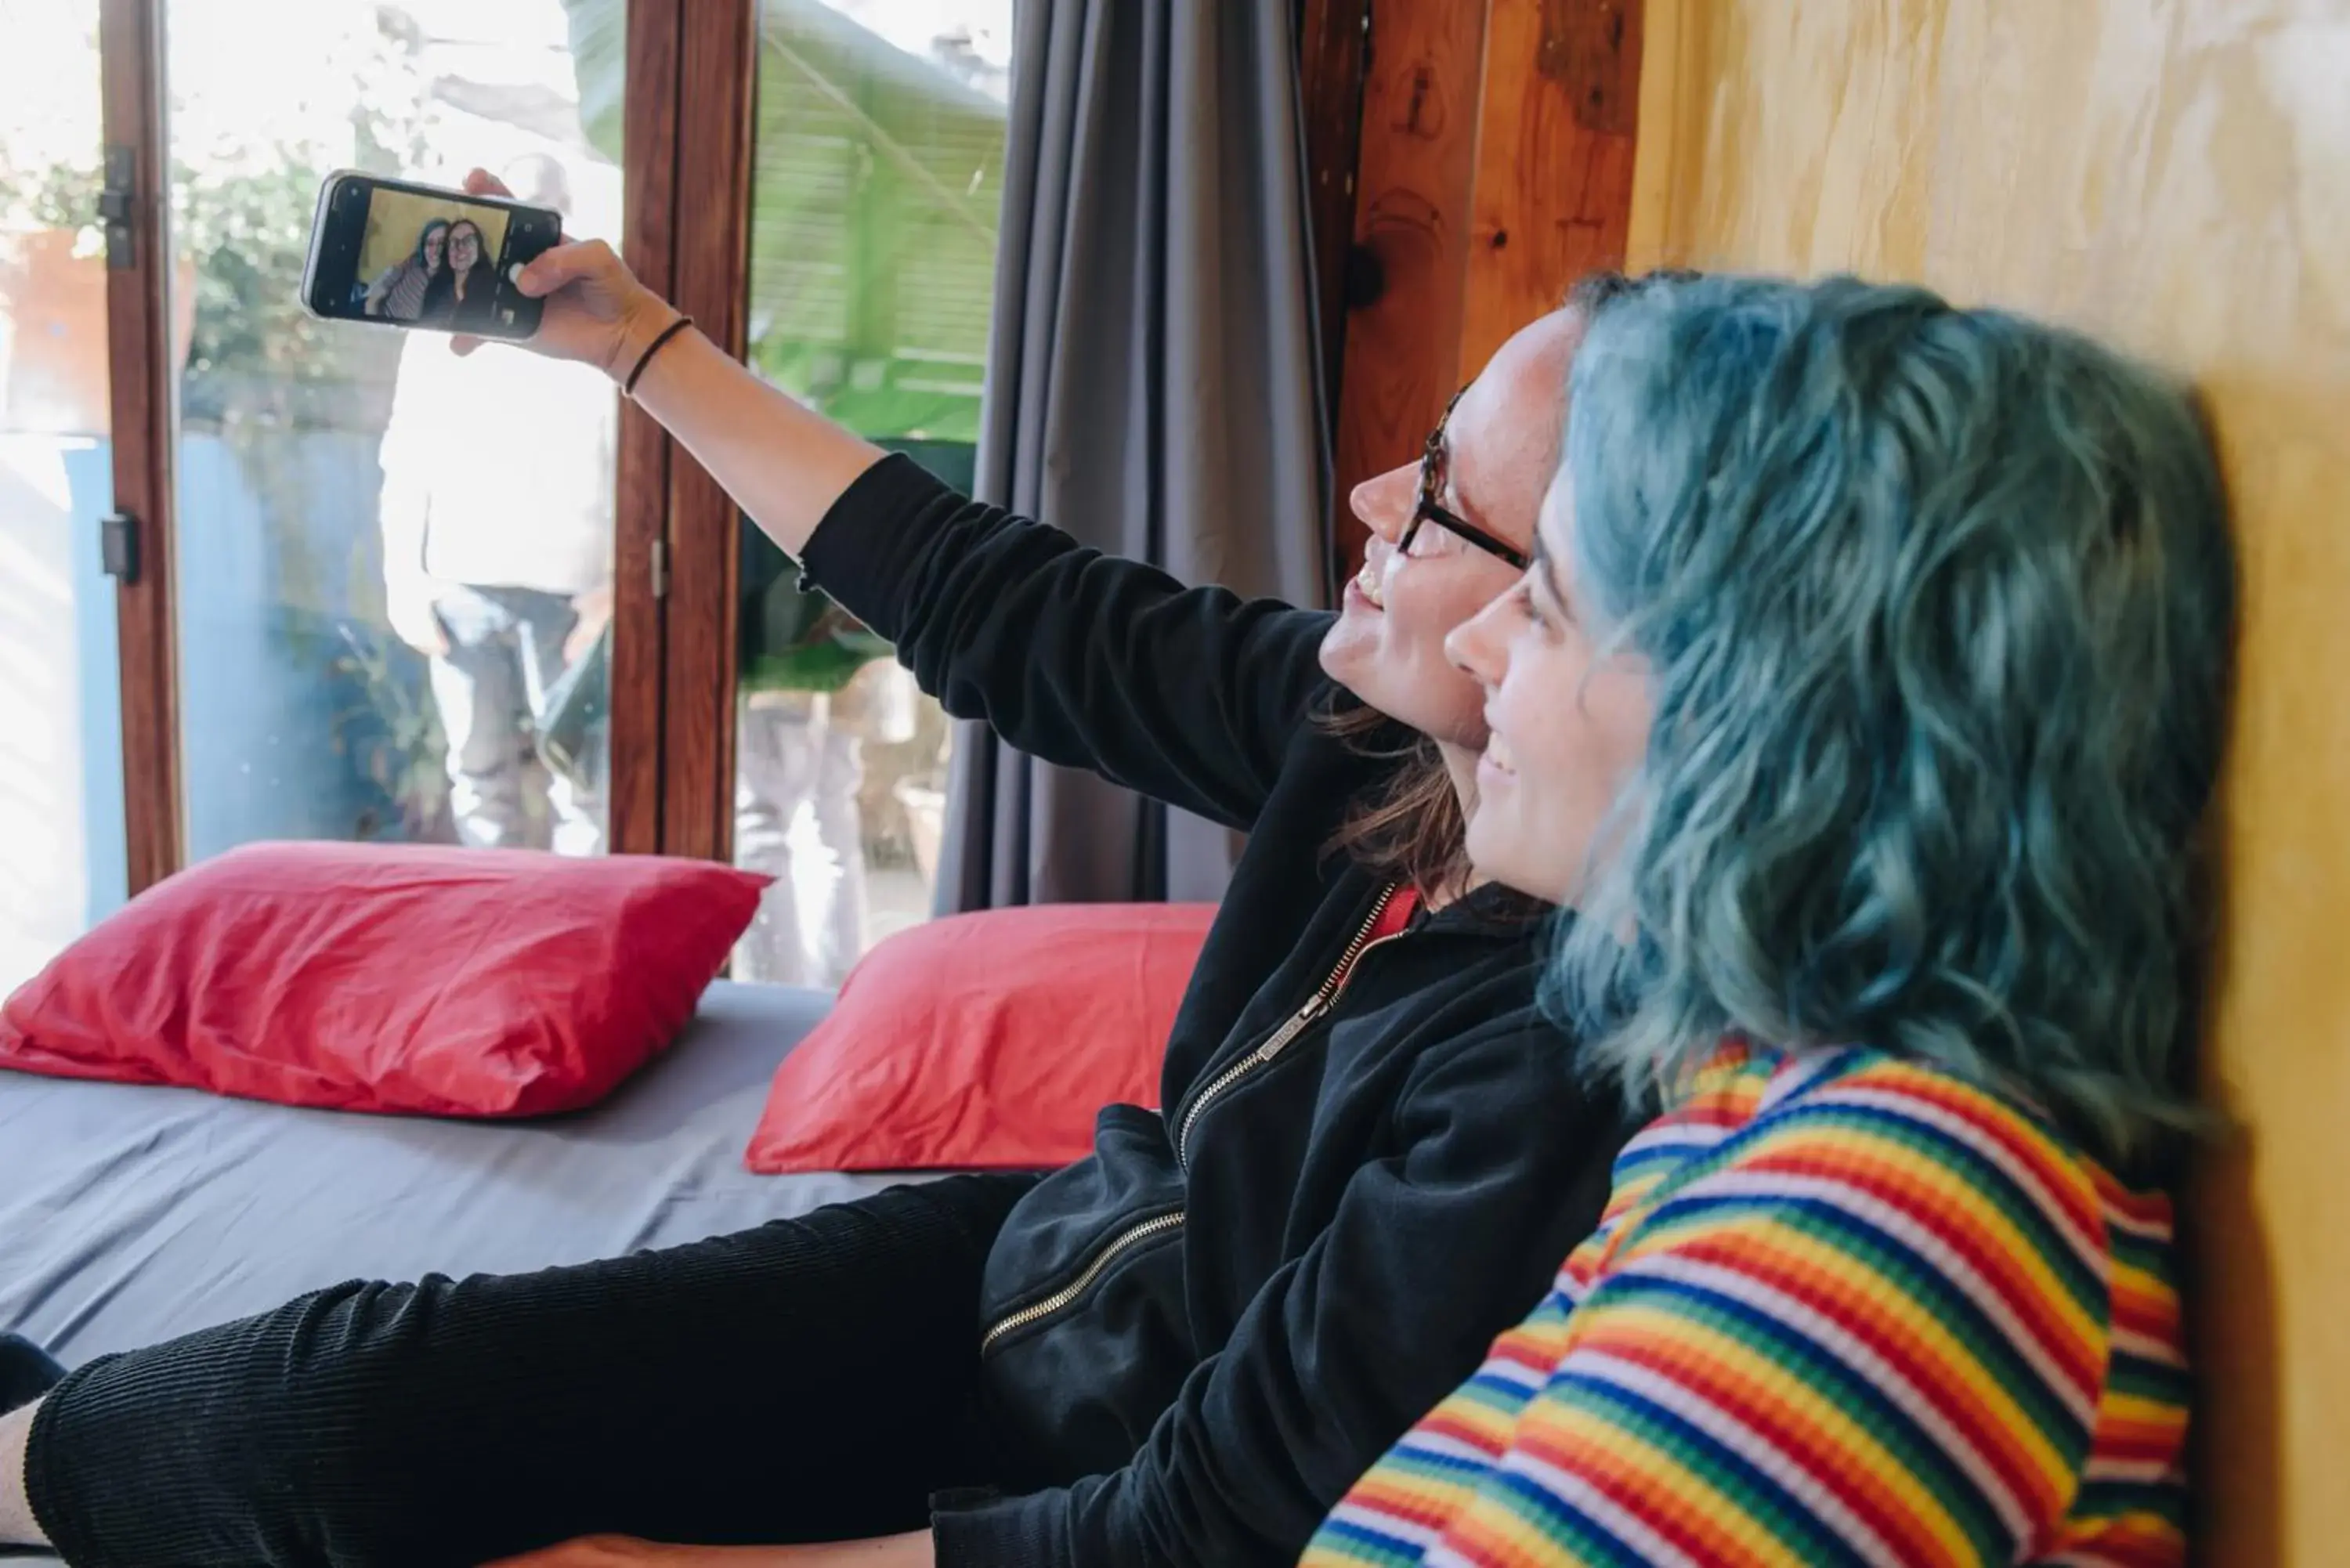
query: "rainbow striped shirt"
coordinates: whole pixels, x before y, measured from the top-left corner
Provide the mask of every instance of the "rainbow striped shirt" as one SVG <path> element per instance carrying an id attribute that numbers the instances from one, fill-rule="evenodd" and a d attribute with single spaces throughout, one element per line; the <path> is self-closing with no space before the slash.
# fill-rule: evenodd
<path id="1" fill-rule="evenodd" d="M 1864 1050 L 1783 1054 L 1732 1044 L 1699 1074 L 1689 1096 L 1626 1147 L 1602 1227 L 1565 1262 L 1553 1293 L 1530 1318 L 1497 1341 L 1482 1368 L 1401 1440 L 1339 1503 L 1306 1552 L 1306 1565 L 1659 1563 L 2177 1563 L 2184 1559 L 2183 1449 L 2189 1394 L 2167 1199 L 2127 1190 L 2027 1114 L 1942 1072 Z"/>

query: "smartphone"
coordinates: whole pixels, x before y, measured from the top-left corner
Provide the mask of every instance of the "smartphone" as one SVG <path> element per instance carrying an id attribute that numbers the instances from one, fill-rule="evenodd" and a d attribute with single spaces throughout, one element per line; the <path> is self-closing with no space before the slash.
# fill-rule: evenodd
<path id="1" fill-rule="evenodd" d="M 562 217 L 550 209 L 347 171 L 329 175 L 320 190 L 301 287 L 303 305 L 322 318 L 521 339 L 530 337 L 538 327 L 543 302 L 523 296 L 511 281 L 511 271 L 560 242 Z"/>

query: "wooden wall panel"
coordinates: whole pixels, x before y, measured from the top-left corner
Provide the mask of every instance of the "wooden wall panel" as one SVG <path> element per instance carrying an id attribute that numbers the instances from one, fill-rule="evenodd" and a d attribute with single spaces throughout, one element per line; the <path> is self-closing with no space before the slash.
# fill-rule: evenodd
<path id="1" fill-rule="evenodd" d="M 1345 562 L 1358 561 L 1363 533 L 1347 506 L 1347 494 L 1360 481 L 1412 458 L 1457 384 L 1478 119 L 1482 99 L 1485 5 L 1450 0 L 1383 0 L 1373 8 L 1368 71 L 1365 85 L 1355 224 L 1357 302 L 1349 312 L 1336 445 L 1336 523 Z"/>
<path id="2" fill-rule="evenodd" d="M 1917 277 L 1963 301 L 1999 301 L 2072 322 L 2194 373 L 2208 395 L 2228 468 L 2241 545 L 2244 631 L 2230 777 L 2220 817 L 2227 880 L 2206 1073 L 2210 1095 L 2242 1130 L 2211 1148 L 2195 1191 L 2198 1483 L 2206 1561 L 2244 1568 L 2340 1563 L 2350 1536 L 2350 1490 L 2339 1473 L 2350 1439 L 2350 1246 L 2340 1153 L 2350 1117 L 2350 0 L 1651 0 L 1633 262 Z"/>
<path id="3" fill-rule="evenodd" d="M 1354 218 L 1356 253 L 1347 271 L 1356 297 L 1347 316 L 1336 433 L 1336 545 L 1347 566 L 1359 559 L 1363 531 L 1347 508 L 1347 494 L 1360 481 L 1414 458 L 1447 400 L 1513 332 L 1556 306 L 1573 280 L 1590 269 L 1621 265 L 1630 218 L 1639 106 L 1643 0 L 1379 0 L 1372 7 Z"/>
<path id="4" fill-rule="evenodd" d="M 1511 335 L 1558 305 L 1568 285 L 1588 272 L 1622 266 L 1629 222 L 1640 75 L 1643 7 L 1639 0 L 1492 0 L 1487 30 L 1488 69 L 1473 191 L 1461 341 L 1455 379 L 1466 382 Z"/>
<path id="5" fill-rule="evenodd" d="M 1314 244 L 1324 403 L 1335 421 L 1344 374 L 1347 272 L 1354 234 L 1370 0 L 1304 0 L 1299 11 L 1300 72 L 1311 223 Z"/>
<path id="6" fill-rule="evenodd" d="M 683 451 L 671 447 L 669 476 L 671 570 L 666 609 L 662 849 L 671 854 L 725 860 L 731 853 L 739 567 L 738 510 L 716 482 Z M 713 340 L 739 357 L 745 336 L 757 0 L 680 0 L 684 17 L 680 53 L 681 91 L 677 135 L 678 212 L 672 299 Z"/>

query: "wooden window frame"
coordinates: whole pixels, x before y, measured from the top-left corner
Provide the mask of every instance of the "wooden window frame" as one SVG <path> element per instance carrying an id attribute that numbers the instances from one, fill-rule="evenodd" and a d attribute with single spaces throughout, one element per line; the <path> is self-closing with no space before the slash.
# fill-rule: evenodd
<path id="1" fill-rule="evenodd" d="M 666 500 L 670 545 L 661 718 L 662 851 L 726 862 L 732 858 L 741 514 L 730 497 L 691 456 L 671 447 Z M 757 60 L 758 0 L 690 0 L 691 26 L 683 26 L 687 0 L 662 0 L 681 12 L 680 88 L 673 169 L 678 192 L 671 298 L 709 337 L 739 358 L 744 353 L 748 306 L 751 198 Z"/>
<path id="2" fill-rule="evenodd" d="M 162 0 L 99 0 L 101 121 L 109 171 L 127 158 L 130 177 L 128 233 L 110 244 L 128 246 L 127 263 L 109 258 L 107 278 L 109 401 L 114 514 L 128 526 L 133 571 L 116 579 L 128 893 L 134 896 L 180 867 L 184 854 L 181 803 L 176 630 L 172 611 L 174 571 L 174 409 L 177 391 L 169 341 L 167 223 L 169 194 L 161 91 Z"/>
<path id="3" fill-rule="evenodd" d="M 665 745 L 661 719 L 667 641 L 666 582 L 674 548 L 667 529 L 672 442 L 653 418 L 624 398 L 616 459 L 615 584 L 608 701 L 612 736 L 608 774 L 608 844 L 616 852 L 650 854 L 661 849 Z M 672 288 L 678 211 L 676 165 L 684 0 L 629 0 L 623 111 L 624 206 L 623 260 L 648 286 L 666 295 Z"/>

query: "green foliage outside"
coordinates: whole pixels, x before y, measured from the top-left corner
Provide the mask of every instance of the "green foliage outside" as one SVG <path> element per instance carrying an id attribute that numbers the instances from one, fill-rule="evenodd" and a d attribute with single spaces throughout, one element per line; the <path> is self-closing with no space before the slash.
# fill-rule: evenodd
<path id="1" fill-rule="evenodd" d="M 182 428 L 233 437 L 240 426 L 380 430 L 388 413 L 390 378 L 400 348 L 389 334 L 354 332 L 310 317 L 298 298 L 319 181 L 342 160 L 300 145 L 210 146 L 201 165 L 175 156 L 170 172 L 174 258 L 192 266 L 193 325 L 181 396 Z M 103 249 L 96 215 L 103 180 L 93 150 L 90 161 L 24 168 L 0 158 L 0 224 L 79 231 L 79 249 L 90 254 Z M 390 36 L 372 67 L 380 79 L 355 80 L 352 115 L 360 167 L 396 172 L 401 148 L 413 149 L 416 104 L 400 100 L 400 41 Z"/>
<path id="2" fill-rule="evenodd" d="M 749 358 L 769 379 L 870 439 L 968 444 L 976 441 L 993 290 L 1003 160 L 1004 109 L 934 63 L 897 51 L 816 0 L 764 0 L 762 11 L 752 217 Z M 565 0 L 588 138 L 608 158 L 620 156 L 626 0 Z"/>

